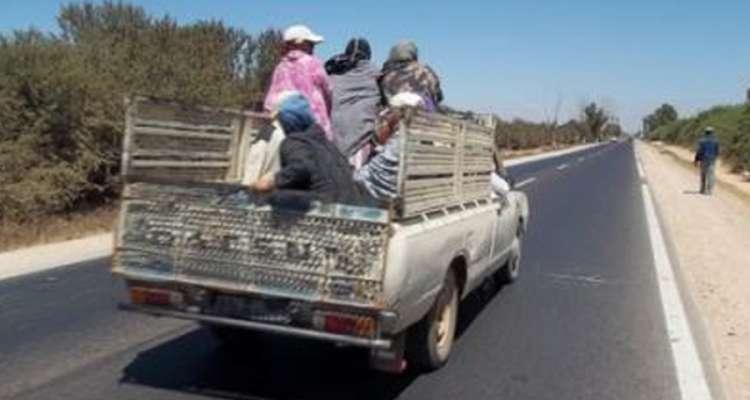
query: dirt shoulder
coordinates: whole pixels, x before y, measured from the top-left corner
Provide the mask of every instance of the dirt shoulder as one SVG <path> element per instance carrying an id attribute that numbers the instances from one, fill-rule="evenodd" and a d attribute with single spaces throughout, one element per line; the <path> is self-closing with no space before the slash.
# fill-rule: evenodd
<path id="1" fill-rule="evenodd" d="M 740 174 L 731 172 L 731 167 L 719 159 L 717 163 L 717 167 L 715 171 L 718 184 L 738 196 L 746 200 L 750 201 L 750 173 Z M 686 166 L 692 165 L 694 158 L 694 151 L 680 146 L 666 144 L 662 142 L 652 142 L 651 144 L 663 153 L 672 157 L 677 161 Z"/>
<path id="2" fill-rule="evenodd" d="M 67 214 L 53 215 L 41 217 L 35 221 L 22 224 L 8 222 L 0 223 L 0 252 L 5 252 L 26 247 L 67 241 L 86 237 L 97 234 L 111 231 L 119 209 L 116 203 L 112 205 L 104 206 L 85 212 L 75 212 Z"/>
<path id="3" fill-rule="evenodd" d="M 711 197 L 698 194 L 699 179 L 697 169 L 690 167 L 691 156 L 689 150 L 638 143 L 637 151 L 642 163 L 652 192 L 658 205 L 666 228 L 674 244 L 681 272 L 694 299 L 701 317 L 705 323 L 720 375 L 728 399 L 750 400 L 750 301 L 750 252 L 747 248 L 750 235 L 750 206 L 743 195 L 742 180 L 735 189 L 736 183 L 726 179 L 725 169 L 716 176 L 722 182 Z"/>

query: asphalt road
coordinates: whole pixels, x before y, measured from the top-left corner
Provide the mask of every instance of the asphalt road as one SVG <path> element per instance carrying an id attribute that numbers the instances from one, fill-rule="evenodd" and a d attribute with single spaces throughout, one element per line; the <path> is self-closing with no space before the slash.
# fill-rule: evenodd
<path id="1" fill-rule="evenodd" d="M 117 311 L 115 305 L 125 294 L 121 284 L 108 275 L 109 260 L 104 259 L 0 282 L 0 398 L 37 399 L 396 399 L 679 399 L 679 394 L 659 298 L 632 145 L 620 142 L 510 168 L 528 195 L 532 212 L 519 281 L 512 286 L 483 289 L 463 302 L 458 341 L 448 366 L 430 375 L 393 376 L 367 371 L 363 352 L 290 339 L 264 338 L 258 345 L 233 355 L 221 350 L 205 329 L 190 323 Z"/>

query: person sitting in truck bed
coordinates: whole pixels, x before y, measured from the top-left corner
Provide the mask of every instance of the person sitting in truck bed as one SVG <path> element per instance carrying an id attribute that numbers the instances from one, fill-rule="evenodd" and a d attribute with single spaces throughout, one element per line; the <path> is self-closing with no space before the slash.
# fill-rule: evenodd
<path id="1" fill-rule="evenodd" d="M 285 97 L 279 105 L 276 117 L 286 134 L 280 148 L 281 169 L 275 173 L 266 175 L 250 186 L 251 190 L 262 193 L 272 192 L 277 189 L 311 192 L 314 197 L 324 202 L 357 205 L 369 205 L 373 202 L 353 179 L 351 168 L 346 159 L 326 137 L 323 130 L 316 122 L 307 99 L 300 92 Z"/>
<path id="2" fill-rule="evenodd" d="M 362 38 L 354 38 L 349 41 L 343 54 L 336 55 L 326 62 L 325 67 L 333 86 L 333 101 L 331 115 L 334 142 L 339 150 L 347 157 L 354 168 L 359 168 L 368 160 L 372 148 L 371 142 L 375 129 L 375 122 L 381 97 L 378 82 L 380 71 L 370 63 L 371 55 L 371 50 L 369 42 Z"/>
<path id="3" fill-rule="evenodd" d="M 397 184 L 400 155 L 400 147 L 398 129 L 400 121 L 415 108 L 424 107 L 424 98 L 414 93 L 399 93 L 391 98 L 389 107 L 380 115 L 376 138 L 377 143 L 381 145 L 374 156 L 361 168 L 355 171 L 354 176 L 355 181 L 361 183 L 372 197 L 380 201 L 394 199 L 398 194 Z"/>
<path id="4" fill-rule="evenodd" d="M 443 94 L 437 74 L 428 66 L 419 62 L 417 45 L 410 41 L 402 41 L 391 49 L 388 60 L 384 63 L 381 74 L 380 87 L 384 98 L 383 104 L 389 105 L 392 98 L 400 93 L 409 92 L 419 94 L 424 100 L 424 108 L 429 111 L 437 111 L 440 103 L 443 99 Z"/>

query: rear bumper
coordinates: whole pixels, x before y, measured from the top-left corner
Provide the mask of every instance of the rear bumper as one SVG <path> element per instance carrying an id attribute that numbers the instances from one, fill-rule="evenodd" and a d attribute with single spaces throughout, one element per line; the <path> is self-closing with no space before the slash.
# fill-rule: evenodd
<path id="1" fill-rule="evenodd" d="M 295 327 L 271 324 L 204 314 L 179 311 L 156 306 L 138 305 L 120 303 L 119 308 L 125 310 L 139 312 L 156 316 L 162 316 L 197 321 L 212 324 L 230 326 L 282 335 L 325 341 L 373 349 L 387 350 L 391 348 L 392 340 L 379 338 L 374 339 L 343 335 L 300 328 Z M 383 313 L 380 318 L 385 321 L 392 320 L 396 317 L 388 313 Z"/>

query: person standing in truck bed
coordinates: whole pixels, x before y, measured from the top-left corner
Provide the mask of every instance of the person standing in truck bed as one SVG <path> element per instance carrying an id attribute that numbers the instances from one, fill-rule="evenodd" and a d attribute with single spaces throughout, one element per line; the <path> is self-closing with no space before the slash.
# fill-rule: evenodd
<path id="1" fill-rule="evenodd" d="M 333 141 L 331 128 L 330 113 L 332 101 L 332 92 L 330 83 L 322 62 L 313 55 L 315 45 L 323 41 L 323 37 L 314 33 L 307 27 L 303 25 L 295 25 L 286 29 L 283 34 L 285 53 L 274 71 L 271 84 L 265 99 L 264 107 L 268 112 L 276 102 L 279 94 L 286 91 L 299 91 L 309 100 L 313 114 L 317 123 L 323 130 L 328 141 Z"/>
<path id="2" fill-rule="evenodd" d="M 343 155 L 349 159 L 350 164 L 356 169 L 360 168 L 368 159 L 372 148 L 371 143 L 375 129 L 375 123 L 381 98 L 378 82 L 380 74 L 379 70 L 371 64 L 371 50 L 369 42 L 362 38 L 354 38 L 349 41 L 343 54 L 336 55 L 326 62 L 325 67 L 330 77 L 333 87 L 333 103 L 331 117 L 334 142 Z"/>
<path id="3" fill-rule="evenodd" d="M 410 41 L 402 41 L 391 49 L 388 60 L 383 64 L 382 75 L 380 83 L 385 105 L 390 104 L 390 100 L 400 93 L 410 92 L 420 95 L 424 101 L 424 108 L 428 111 L 437 111 L 439 103 L 443 101 L 443 94 L 437 74 L 428 66 L 419 62 L 417 45 Z"/>

